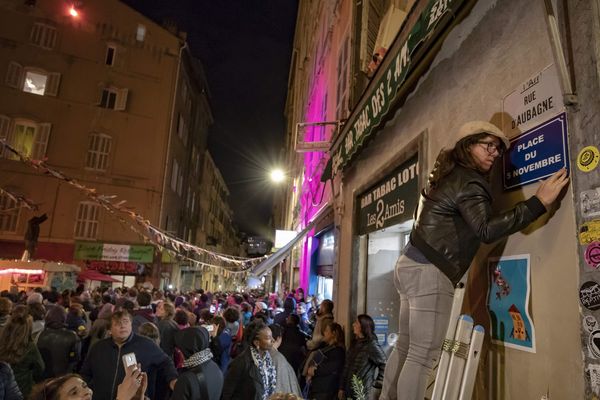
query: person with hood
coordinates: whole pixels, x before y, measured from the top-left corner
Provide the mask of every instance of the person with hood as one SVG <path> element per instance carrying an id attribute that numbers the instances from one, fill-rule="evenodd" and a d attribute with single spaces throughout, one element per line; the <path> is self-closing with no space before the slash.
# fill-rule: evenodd
<path id="1" fill-rule="evenodd" d="M 60 307 L 51 307 L 45 318 L 46 326 L 38 338 L 37 346 L 45 365 L 43 376 L 44 379 L 54 377 L 73 372 L 80 358 L 81 345 L 79 337 L 71 330 L 66 329 L 66 312 L 64 308 Z"/>
<path id="2" fill-rule="evenodd" d="M 137 333 L 141 325 L 146 322 L 150 322 L 155 324 L 159 323 L 151 305 L 152 298 L 151 294 L 145 291 L 140 291 L 137 295 L 137 301 L 138 307 L 133 312 L 133 331 Z"/>
<path id="3" fill-rule="evenodd" d="M 288 316 L 295 313 L 296 309 L 296 301 L 292 296 L 288 296 L 284 301 L 283 311 L 274 316 L 274 323 L 278 324 L 285 327 Z"/>
<path id="4" fill-rule="evenodd" d="M 381 399 L 422 399 L 434 360 L 439 358 L 443 340 L 449 321 L 455 287 L 469 268 L 482 242 L 491 243 L 523 229 L 551 209 L 562 190 L 569 181 L 567 170 L 562 168 L 540 184 L 532 197 L 501 213 L 494 213 L 492 209 L 493 193 L 489 178 L 491 169 L 511 143 L 499 128 L 487 121 L 471 121 L 462 126 L 453 140 L 453 147 L 440 151 L 421 197 L 409 242 L 404 248 L 395 266 L 394 282 L 400 296 L 398 339 L 391 354 L 385 376 Z"/>
<path id="5" fill-rule="evenodd" d="M 198 399 L 207 400 L 220 400 L 223 386 L 223 375 L 218 365 L 212 360 L 213 356 L 209 347 L 210 340 L 210 336 L 207 330 L 203 327 L 190 327 L 179 331 L 175 335 L 175 344 L 181 351 L 184 357 L 183 367 L 183 371 L 177 380 L 171 399 L 174 400 L 194 400 Z"/>
<path id="6" fill-rule="evenodd" d="M 322 301 L 318 308 L 315 327 L 313 331 L 312 337 L 307 343 L 307 348 L 310 350 L 314 350 L 319 347 L 322 340 L 325 327 L 330 324 L 333 323 L 334 319 L 332 312 L 334 307 L 333 301 L 327 299 Z"/>
<path id="7" fill-rule="evenodd" d="M 386 356 L 378 343 L 375 333 L 375 325 L 373 320 L 368 314 L 362 314 L 357 317 L 352 326 L 354 335 L 354 341 L 347 353 L 338 394 L 338 399 L 354 399 L 358 398 L 359 394 L 354 392 L 354 386 L 351 381 L 355 375 L 362 383 L 368 399 L 373 389 L 381 388 L 386 362 Z"/>
<path id="8" fill-rule="evenodd" d="M 277 377 L 276 370 L 269 352 L 273 344 L 272 333 L 268 326 L 259 320 L 250 323 L 245 331 L 244 340 L 247 344 L 246 348 L 231 363 L 225 378 L 221 400 L 266 400 L 275 393 Z"/>

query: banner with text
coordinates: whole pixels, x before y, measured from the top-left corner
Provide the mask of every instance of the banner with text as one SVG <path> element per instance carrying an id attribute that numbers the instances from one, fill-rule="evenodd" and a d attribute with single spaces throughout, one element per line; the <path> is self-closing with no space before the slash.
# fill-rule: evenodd
<path id="1" fill-rule="evenodd" d="M 359 234 L 361 235 L 376 231 L 411 219 L 419 198 L 418 175 L 418 156 L 416 155 L 409 160 L 402 164 L 378 183 L 365 192 L 360 198 L 359 221 Z"/>
<path id="2" fill-rule="evenodd" d="M 81 260 L 115 261 L 126 262 L 152 263 L 154 258 L 154 247 L 149 245 L 128 245 L 101 243 L 79 242 L 75 243 L 74 259 Z"/>

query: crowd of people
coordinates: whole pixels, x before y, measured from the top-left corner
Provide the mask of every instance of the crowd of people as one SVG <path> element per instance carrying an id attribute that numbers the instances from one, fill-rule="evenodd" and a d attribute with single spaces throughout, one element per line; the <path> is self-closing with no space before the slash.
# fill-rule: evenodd
<path id="1" fill-rule="evenodd" d="M 358 315 L 352 326 L 352 340 L 347 344 L 344 329 L 333 319 L 334 302 L 305 295 L 301 287 L 283 295 L 258 293 L 206 293 L 201 289 L 186 294 L 143 288 L 97 288 L 90 290 L 81 285 L 75 290 L 61 292 L 37 288 L 33 291 L 16 293 L 5 291 L 0 294 L 0 399 L 65 400 L 202 399 L 219 400 L 316 399 L 320 400 L 369 398 L 371 391 L 381 388 L 386 357 L 376 338 L 373 319 L 367 315 Z"/>

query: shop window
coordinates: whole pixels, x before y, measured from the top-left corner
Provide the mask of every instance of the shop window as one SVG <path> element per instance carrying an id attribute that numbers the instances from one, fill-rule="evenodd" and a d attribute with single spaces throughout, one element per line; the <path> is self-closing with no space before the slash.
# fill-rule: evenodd
<path id="1" fill-rule="evenodd" d="M 50 132 L 51 124 L 47 123 L 37 123 L 33 121 L 16 119 L 12 124 L 14 127 L 10 129 L 11 123 L 6 117 L 0 117 L 0 138 L 4 138 L 7 142 L 10 145 L 24 155 L 35 160 L 41 160 L 45 158 Z M 17 156 L 9 152 L 5 151 L 4 157 L 17 160 Z"/>
<path id="2" fill-rule="evenodd" d="M 106 134 L 95 133 L 90 135 L 87 155 L 86 160 L 86 168 L 99 171 L 107 171 L 109 155 L 110 154 L 112 138 Z"/>
<path id="3" fill-rule="evenodd" d="M 99 220 L 100 206 L 94 203 L 88 202 L 80 202 L 77 209 L 74 235 L 76 239 L 96 239 L 98 234 Z"/>
<path id="4" fill-rule="evenodd" d="M 55 47 L 57 36 L 57 29 L 54 27 L 47 24 L 41 23 L 35 23 L 32 28 L 30 35 L 30 42 L 35 45 L 41 47 L 45 49 L 52 49 Z"/>
<path id="5" fill-rule="evenodd" d="M 20 208 L 18 206 L 17 202 L 7 195 L 6 193 L 0 192 L 0 232 L 11 233 L 16 233 L 17 229 L 17 223 L 18 221 Z"/>

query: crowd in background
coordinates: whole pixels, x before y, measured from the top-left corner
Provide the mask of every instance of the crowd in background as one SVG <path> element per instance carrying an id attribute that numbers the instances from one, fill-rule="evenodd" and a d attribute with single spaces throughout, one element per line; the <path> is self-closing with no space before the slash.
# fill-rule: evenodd
<path id="1" fill-rule="evenodd" d="M 253 291 L 246 293 L 206 293 L 201 289 L 187 293 L 142 288 L 97 288 L 87 291 L 82 284 L 75 291 L 35 290 L 29 292 L 11 293 L 5 291 L 0 294 L 0 399 L 68 400 L 81 399 L 108 400 L 155 399 L 265 400 L 270 399 L 369 399 L 381 385 L 386 357 L 376 338 L 373 319 L 367 315 L 358 315 L 352 325 L 352 340 L 347 344 L 343 327 L 334 321 L 334 302 L 305 294 L 301 287 L 280 296 Z"/>

